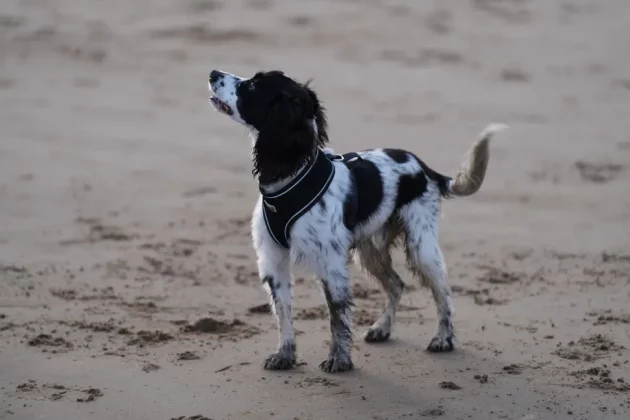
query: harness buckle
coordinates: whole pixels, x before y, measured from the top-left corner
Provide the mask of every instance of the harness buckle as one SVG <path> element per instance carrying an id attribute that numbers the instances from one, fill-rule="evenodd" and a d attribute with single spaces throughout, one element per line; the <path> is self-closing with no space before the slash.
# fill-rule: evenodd
<path id="1" fill-rule="evenodd" d="M 275 213 L 277 213 L 277 211 L 276 207 L 268 203 L 267 201 L 263 200 L 264 205 L 271 211 Z"/>

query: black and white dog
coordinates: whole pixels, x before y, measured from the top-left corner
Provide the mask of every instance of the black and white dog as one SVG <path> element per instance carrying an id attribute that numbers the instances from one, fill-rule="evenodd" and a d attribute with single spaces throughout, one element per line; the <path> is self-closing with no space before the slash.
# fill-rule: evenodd
<path id="1" fill-rule="evenodd" d="M 454 178 L 436 173 L 411 152 L 395 149 L 365 150 L 344 159 L 324 148 L 328 140 L 325 111 L 313 90 L 278 71 L 260 72 L 248 79 L 213 69 L 209 78 L 209 86 L 214 95 L 210 100 L 214 108 L 249 128 L 253 141 L 253 174 L 258 178 L 261 194 L 253 212 L 252 227 L 253 244 L 257 253 L 260 278 L 270 297 L 279 328 L 279 344 L 276 352 L 265 359 L 264 368 L 272 370 L 290 369 L 296 363 L 296 346 L 292 316 L 292 291 L 291 264 L 302 263 L 319 278 L 329 311 L 332 338 L 328 358 L 319 365 L 324 372 L 342 372 L 354 368 L 351 356 L 352 336 L 351 325 L 353 301 L 348 271 L 348 259 L 353 253 L 363 269 L 378 281 L 387 295 L 387 304 L 381 316 L 364 334 L 365 342 L 386 341 L 390 336 L 404 284 L 392 267 L 390 251 L 397 242 L 404 244 L 409 268 L 432 292 L 438 311 L 438 329 L 428 346 L 429 352 L 453 351 L 453 338 L 451 291 L 446 282 L 446 268 L 438 240 L 441 197 L 472 195 L 479 189 L 485 176 L 489 156 L 488 143 L 493 134 L 506 127 L 501 124 L 489 124 L 472 147 L 462 168 Z"/>

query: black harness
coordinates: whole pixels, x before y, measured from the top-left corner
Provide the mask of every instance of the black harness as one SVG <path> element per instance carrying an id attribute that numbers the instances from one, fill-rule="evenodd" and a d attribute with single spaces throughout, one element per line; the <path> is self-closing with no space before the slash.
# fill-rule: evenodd
<path id="1" fill-rule="evenodd" d="M 363 159 L 356 153 L 350 153 L 343 155 L 324 154 L 324 152 L 318 149 L 317 155 L 312 164 L 305 168 L 287 185 L 280 190 L 270 194 L 265 193 L 260 186 L 260 191 L 262 195 L 263 214 L 266 226 L 274 241 L 285 248 L 289 248 L 290 230 L 294 223 L 317 203 L 327 190 L 334 177 L 335 169 L 333 162 L 343 162 L 351 170 L 360 166 Z M 356 212 L 358 208 L 358 198 L 355 177 L 351 176 L 353 183 L 345 216 L 346 225 L 354 226 L 351 220 L 356 220 Z"/>

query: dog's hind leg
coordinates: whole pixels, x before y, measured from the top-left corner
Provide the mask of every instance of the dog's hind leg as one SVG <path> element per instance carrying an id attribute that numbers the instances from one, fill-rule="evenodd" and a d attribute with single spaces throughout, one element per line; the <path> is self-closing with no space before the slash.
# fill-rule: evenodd
<path id="1" fill-rule="evenodd" d="M 388 340 L 391 334 L 395 319 L 397 307 L 403 293 L 404 285 L 401 279 L 392 266 L 392 261 L 389 249 L 389 244 L 385 244 L 381 247 L 377 247 L 372 240 L 366 240 L 357 245 L 357 256 L 361 267 L 377 280 L 387 295 L 387 301 L 386 306 L 378 320 L 364 333 L 364 340 L 367 342 L 380 342 Z"/>
<path id="2" fill-rule="evenodd" d="M 452 351 L 454 347 L 453 342 L 454 337 L 452 321 L 452 313 L 451 290 L 446 282 L 447 276 L 445 264 L 438 240 L 440 202 L 438 188 L 430 184 L 428 189 L 422 197 L 402 208 L 400 214 L 403 220 L 406 237 L 406 250 L 408 262 L 411 270 L 421 279 L 424 286 L 428 285 L 432 292 L 437 307 L 438 321 L 438 331 L 428 345 L 428 350 L 434 352 Z"/>

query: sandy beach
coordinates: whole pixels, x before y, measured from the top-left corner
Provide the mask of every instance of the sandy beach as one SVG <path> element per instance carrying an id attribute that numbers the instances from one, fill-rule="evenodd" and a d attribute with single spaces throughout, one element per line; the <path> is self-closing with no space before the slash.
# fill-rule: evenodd
<path id="1" fill-rule="evenodd" d="M 3 0 L 0 5 L 0 420 L 102 420 L 348 419 L 543 420 L 630 419 L 630 3 L 626 0 L 476 0 L 472 1 L 296 0 Z M 297 270 L 294 291 L 299 366 L 288 372 L 264 371 L 261 361 L 276 348 L 277 330 L 258 276 L 248 225 L 259 188 L 251 174 L 251 142 L 245 130 L 214 111 L 208 103 L 207 76 L 212 67 L 247 76 L 259 70 L 279 69 L 299 81 L 309 80 L 328 110 L 331 145 L 339 154 L 378 146 L 410 149 L 440 173 L 453 174 L 478 132 L 491 121 L 511 126 L 493 142 L 487 179 L 477 195 L 444 202 L 440 238 L 454 295 L 456 351 L 443 355 L 424 351 L 435 329 L 436 313 L 432 297 L 406 272 L 402 250 L 395 252 L 396 267 L 407 285 L 392 340 L 378 346 L 360 339 L 386 301 L 377 284 L 352 267 L 355 301 L 355 371 L 331 376 L 317 369 L 327 353 L 329 330 L 324 300 L 311 274 Z"/>

